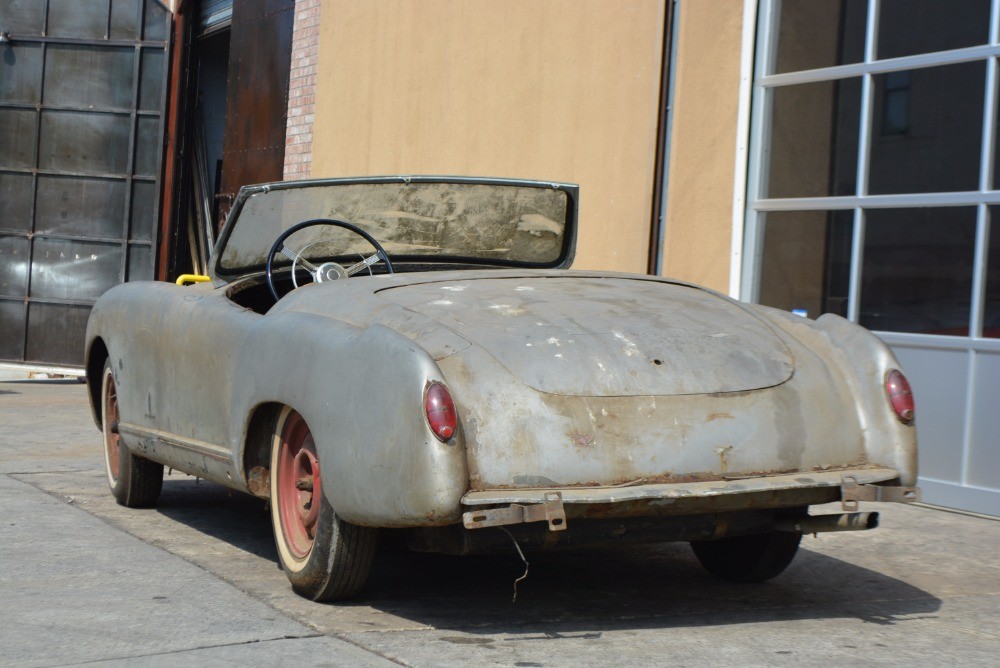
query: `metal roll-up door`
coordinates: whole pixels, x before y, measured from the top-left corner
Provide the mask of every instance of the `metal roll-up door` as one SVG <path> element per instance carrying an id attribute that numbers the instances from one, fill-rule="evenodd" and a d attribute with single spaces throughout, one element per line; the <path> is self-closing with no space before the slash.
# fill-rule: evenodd
<path id="1" fill-rule="evenodd" d="M 233 4 L 233 0 L 203 0 L 199 10 L 198 21 L 198 34 L 204 35 L 230 26 L 232 20 Z"/>

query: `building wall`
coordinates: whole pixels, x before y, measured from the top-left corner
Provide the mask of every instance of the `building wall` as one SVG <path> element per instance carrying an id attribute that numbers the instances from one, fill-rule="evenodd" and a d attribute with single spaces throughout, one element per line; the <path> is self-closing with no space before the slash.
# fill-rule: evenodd
<path id="1" fill-rule="evenodd" d="M 508 0 L 504 2 L 469 2 L 465 0 L 385 0 L 378 2 L 323 0 L 320 21 L 315 120 L 312 136 L 312 177 L 329 177 L 410 173 L 517 177 L 575 182 L 581 185 L 581 230 L 575 267 L 644 272 L 647 264 L 665 14 L 664 0 Z"/>
<path id="2" fill-rule="evenodd" d="M 676 19 L 678 23 L 673 97 L 674 101 L 663 250 L 663 274 L 710 287 L 724 292 L 728 290 L 732 243 L 733 201 L 739 103 L 743 0 L 687 0 L 679 3 Z"/>
<path id="3" fill-rule="evenodd" d="M 311 176 L 312 147 L 315 104 L 316 78 L 318 67 L 320 5 L 322 0 L 296 0 L 293 32 L 286 133 L 286 142 L 283 172 L 284 181 L 307 178 Z"/>

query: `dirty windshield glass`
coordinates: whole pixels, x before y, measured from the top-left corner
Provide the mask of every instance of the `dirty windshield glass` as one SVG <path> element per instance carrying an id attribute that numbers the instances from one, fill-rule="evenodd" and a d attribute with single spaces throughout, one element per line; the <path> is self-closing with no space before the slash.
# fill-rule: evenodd
<path id="1" fill-rule="evenodd" d="M 570 206 L 568 193 L 554 188 L 499 184 L 390 182 L 313 184 L 300 187 L 276 188 L 253 194 L 247 199 L 222 250 L 218 267 L 225 274 L 242 273 L 263 267 L 268 251 L 280 233 L 298 223 L 315 218 L 333 218 L 353 223 L 371 234 L 393 259 L 413 261 L 485 261 L 516 266 L 556 264 L 564 254 L 567 212 Z M 293 234 L 284 245 L 303 258 L 311 260 L 349 258 L 372 253 L 372 246 L 358 235 L 334 226 L 315 226 Z M 279 256 L 276 262 L 288 264 L 288 259 Z"/>

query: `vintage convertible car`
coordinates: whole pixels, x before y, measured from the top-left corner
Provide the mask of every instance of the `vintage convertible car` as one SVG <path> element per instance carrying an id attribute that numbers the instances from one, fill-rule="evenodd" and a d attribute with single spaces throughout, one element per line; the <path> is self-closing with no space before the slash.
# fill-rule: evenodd
<path id="1" fill-rule="evenodd" d="M 568 269 L 575 249 L 578 188 L 569 184 L 470 178 L 391 177 L 268 184 L 242 189 L 212 255 L 211 276 L 190 287 L 158 282 L 128 283 L 108 291 L 94 307 L 87 332 L 87 378 L 96 421 L 103 432 L 109 485 L 118 502 L 130 507 L 155 504 L 166 466 L 268 499 L 280 561 L 296 592 L 318 601 L 355 595 L 369 575 L 378 528 L 401 529 L 412 549 L 456 553 L 688 540 L 709 572 L 735 581 L 759 581 L 778 575 L 791 561 L 805 532 L 874 528 L 878 513 L 807 514 L 808 506 L 840 500 L 852 512 L 861 500 L 916 500 L 916 446 L 912 395 L 893 355 L 875 336 L 837 316 L 825 315 L 815 321 L 769 308 L 741 303 L 707 289 L 660 277 Z"/>

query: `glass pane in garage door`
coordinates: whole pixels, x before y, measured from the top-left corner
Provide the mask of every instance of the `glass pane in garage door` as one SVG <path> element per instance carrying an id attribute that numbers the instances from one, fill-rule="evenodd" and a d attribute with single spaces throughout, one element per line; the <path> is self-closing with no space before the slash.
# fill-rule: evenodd
<path id="1" fill-rule="evenodd" d="M 989 245 L 987 253 L 987 262 L 985 282 L 985 297 L 983 317 L 982 336 L 992 338 L 1000 338 L 1000 206 L 989 207 L 990 212 Z"/>
<path id="2" fill-rule="evenodd" d="M 990 0 L 881 0 L 879 8 L 879 26 L 877 42 L 877 58 L 884 59 L 969 47 L 985 44 L 989 41 L 990 9 Z"/>
<path id="3" fill-rule="evenodd" d="M 846 317 L 847 313 L 853 226 L 853 210 L 828 211 L 817 210 L 813 211 L 786 211 L 768 212 L 764 221 L 764 247 L 761 265 L 759 303 L 815 318 L 825 313 L 833 313 Z"/>
<path id="4" fill-rule="evenodd" d="M 854 194 L 857 184 L 858 128 L 860 123 L 861 79 L 855 77 L 836 81 L 799 84 L 775 88 L 770 94 L 771 154 L 764 195 L 769 198 L 810 197 Z"/>
<path id="5" fill-rule="evenodd" d="M 873 75 L 873 108 L 870 147 L 869 194 L 918 193 L 956 191 L 972 191 L 978 189 L 986 75 L 986 63 L 981 61 Z"/>
<path id="6" fill-rule="evenodd" d="M 869 210 L 865 212 L 866 228 L 859 322 L 873 330 L 966 336 L 969 330 L 977 215 L 975 207 L 930 208 Z"/>

